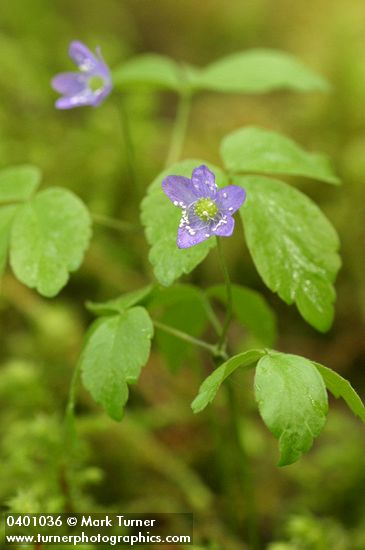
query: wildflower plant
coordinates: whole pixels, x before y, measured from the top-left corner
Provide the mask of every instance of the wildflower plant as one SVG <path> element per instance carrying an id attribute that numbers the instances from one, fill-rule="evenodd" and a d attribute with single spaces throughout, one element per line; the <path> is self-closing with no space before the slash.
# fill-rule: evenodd
<path id="1" fill-rule="evenodd" d="M 203 159 L 180 159 L 192 100 L 195 92 L 262 93 L 283 88 L 299 92 L 326 91 L 328 84 L 292 57 L 279 51 L 259 50 L 235 54 L 203 68 L 181 65 L 168 58 L 156 55 L 139 55 L 110 71 L 98 49 L 95 56 L 81 41 L 70 44 L 70 55 L 80 70 L 76 73 L 63 73 L 53 78 L 52 85 L 63 96 L 55 102 L 58 109 L 98 105 L 113 91 L 134 90 L 142 87 L 169 90 L 179 95 L 179 106 L 165 168 L 147 187 L 141 205 L 141 221 L 145 231 L 154 278 L 146 286 L 101 303 L 88 302 L 87 307 L 97 318 L 88 331 L 73 378 L 67 410 L 68 420 L 73 420 L 79 373 L 83 384 L 97 403 L 116 421 L 122 420 L 130 389 L 138 381 L 142 368 L 147 368 L 153 337 L 164 354 L 163 335 L 180 343 L 181 354 L 191 344 L 211 358 L 211 373 L 202 383 L 192 404 L 192 411 L 198 414 L 214 401 L 222 385 L 226 390 L 237 453 L 244 469 L 245 452 L 238 426 L 237 400 L 243 399 L 231 383 L 231 373 L 256 368 L 254 390 L 259 411 L 266 426 L 279 441 L 281 466 L 293 463 L 308 451 L 324 427 L 328 410 L 327 390 L 337 397 L 342 397 L 353 412 L 365 422 L 365 407 L 352 386 L 336 372 L 308 358 L 275 350 L 276 317 L 263 297 L 251 289 L 231 282 L 223 251 L 223 243 L 229 245 L 226 237 L 243 238 L 239 231 L 233 236 L 235 217 L 241 219 L 249 252 L 262 281 L 288 305 L 295 304 L 304 321 L 320 332 L 329 331 L 334 317 L 335 281 L 340 265 L 338 236 L 330 221 L 307 195 L 276 177 L 299 176 L 336 186 L 340 183 L 327 156 L 305 151 L 291 139 L 270 130 L 254 127 L 240 128 L 222 138 L 220 152 L 222 166 L 215 166 Z M 55 296 L 66 284 L 70 274 L 80 266 L 90 242 L 92 224 L 102 220 L 69 190 L 51 187 L 38 192 L 41 176 L 39 170 L 31 166 L 16 166 L 0 172 L 0 270 L 4 269 L 9 254 L 11 269 L 20 281 L 47 297 Z M 179 278 L 192 272 L 216 248 L 225 284 L 203 289 L 177 282 Z M 188 303 L 195 310 L 186 323 L 169 324 L 159 312 L 165 308 Z M 229 332 L 234 317 L 248 332 L 257 345 L 237 350 Z M 225 306 L 225 316 L 221 319 L 215 307 L 216 299 Z M 250 503 L 249 490 L 242 476 L 242 497 Z M 254 520 L 251 516 L 251 547 L 256 548 Z M 209 326 L 217 337 L 204 340 Z M 120 246 L 128 246 L 128 234 L 123 234 Z"/>
<path id="2" fill-rule="evenodd" d="M 69 47 L 69 54 L 71 58 L 77 66 L 79 70 L 78 72 L 72 72 L 60 73 L 52 79 L 52 87 L 63 96 L 56 101 L 56 107 L 59 109 L 69 109 L 82 106 L 97 106 L 110 94 L 112 87 L 111 75 L 108 67 L 102 57 L 100 48 L 98 47 L 94 55 L 85 44 L 79 41 L 72 41 Z"/>

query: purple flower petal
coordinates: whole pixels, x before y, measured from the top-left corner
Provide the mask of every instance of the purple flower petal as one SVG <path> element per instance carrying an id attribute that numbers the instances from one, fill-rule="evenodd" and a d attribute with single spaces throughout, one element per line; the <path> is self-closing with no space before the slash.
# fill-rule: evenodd
<path id="1" fill-rule="evenodd" d="M 209 170 L 207 166 L 201 165 L 193 170 L 192 177 L 192 182 L 195 189 L 199 196 L 204 197 L 215 197 L 217 189 L 215 181 L 215 175 Z"/>
<path id="2" fill-rule="evenodd" d="M 99 48 L 98 46 L 96 49 L 98 64 L 97 70 L 99 75 L 103 77 L 110 85 L 111 88 L 112 86 L 112 81 L 110 71 L 108 66 L 105 62 L 102 55 L 100 46 Z"/>
<path id="3" fill-rule="evenodd" d="M 97 107 L 110 92 L 112 88 L 112 82 L 110 72 L 101 55 L 100 47 L 97 51 L 96 57 L 81 41 L 75 41 L 70 44 L 69 51 L 71 57 L 79 67 L 80 72 L 61 73 L 52 80 L 52 87 L 64 96 L 56 100 L 56 107 L 60 109 L 69 109 L 85 105 Z"/>
<path id="4" fill-rule="evenodd" d="M 177 246 L 182 249 L 188 248 L 196 245 L 202 242 L 207 239 L 210 235 L 205 228 L 194 231 L 194 234 L 191 234 L 188 229 L 179 227 L 178 231 L 177 240 Z"/>
<path id="5" fill-rule="evenodd" d="M 178 229 L 177 246 L 184 249 L 197 245 L 212 236 L 227 237 L 232 235 L 235 223 L 232 214 L 240 208 L 246 197 L 246 191 L 239 186 L 231 185 L 219 190 L 215 184 L 215 175 L 203 164 L 192 171 L 192 180 L 182 176 L 167 176 L 162 183 L 163 190 L 175 206 L 179 206 L 182 210 L 182 215 Z"/>
<path id="6" fill-rule="evenodd" d="M 51 82 L 53 89 L 64 95 L 69 96 L 80 93 L 85 89 L 87 82 L 87 77 L 85 74 L 77 72 L 70 72 L 66 73 L 61 73 L 57 75 L 53 78 Z"/>
<path id="7" fill-rule="evenodd" d="M 177 206 L 183 207 L 187 207 L 194 202 L 199 198 L 199 194 L 195 190 L 190 179 L 182 176 L 169 176 L 163 180 L 162 184 L 163 190 L 170 200 Z"/>
<path id="8" fill-rule="evenodd" d="M 228 215 L 225 218 L 226 223 L 223 223 L 219 222 L 211 227 L 214 235 L 228 237 L 232 235 L 234 228 L 235 222 L 232 216 Z"/>
<path id="9" fill-rule="evenodd" d="M 217 195 L 217 204 L 222 213 L 229 214 L 231 215 L 239 209 L 245 200 L 246 196 L 246 193 L 244 189 L 235 185 L 231 185 L 224 188 L 218 190 Z"/>
<path id="10" fill-rule="evenodd" d="M 78 41 L 72 41 L 69 47 L 69 54 L 71 58 L 82 71 L 87 72 L 91 72 L 97 67 L 100 62 L 95 56 L 82 42 Z"/>
<path id="11" fill-rule="evenodd" d="M 58 99 L 55 104 L 58 109 L 70 109 L 76 107 L 84 106 L 88 105 L 91 106 L 95 105 L 95 99 L 93 94 L 90 90 L 86 89 L 80 93 L 75 95 L 65 96 Z"/>

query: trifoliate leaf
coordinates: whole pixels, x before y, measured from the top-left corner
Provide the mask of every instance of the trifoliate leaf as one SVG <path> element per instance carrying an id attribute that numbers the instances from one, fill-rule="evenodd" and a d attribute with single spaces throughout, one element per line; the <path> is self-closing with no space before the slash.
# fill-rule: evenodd
<path id="1" fill-rule="evenodd" d="M 98 303 L 89 301 L 86 305 L 87 309 L 96 315 L 109 315 L 115 313 L 120 313 L 131 307 L 144 301 L 144 299 L 148 297 L 153 289 L 153 285 L 150 285 L 134 291 L 123 294 L 120 297 L 106 301 L 107 302 Z"/>
<path id="2" fill-rule="evenodd" d="M 37 194 L 33 199 L 18 208 L 12 226 L 10 248 L 10 262 L 15 275 L 22 282 L 31 288 L 36 288 L 40 294 L 49 297 L 55 296 L 68 281 L 69 273 L 74 271 L 80 266 L 91 235 L 91 222 L 89 212 L 80 199 L 68 190 L 59 188 L 51 188 Z"/>
<path id="3" fill-rule="evenodd" d="M 315 367 L 317 368 L 321 375 L 328 390 L 337 398 L 342 397 L 352 412 L 364 422 L 365 422 L 365 407 L 361 399 L 349 382 L 333 370 L 326 367 L 318 363 L 314 363 Z"/>
<path id="4" fill-rule="evenodd" d="M 262 177 L 248 177 L 236 176 L 234 182 L 246 189 L 247 199 L 241 211 L 248 247 L 258 271 L 267 286 L 289 304 L 296 303 L 299 311 L 305 320 L 318 330 L 323 332 L 329 329 L 333 320 L 335 295 L 333 284 L 341 263 L 337 252 L 339 245 L 337 233 L 331 224 L 314 202 L 301 192 L 282 182 Z"/>
<path id="5" fill-rule="evenodd" d="M 266 425 L 271 432 L 279 441 L 281 455 L 279 465 L 282 466 L 291 464 L 298 460 L 302 454 L 310 449 L 314 438 L 318 436 L 324 427 L 328 410 L 327 394 L 323 380 L 319 373 L 311 361 L 299 356 L 274 352 L 270 352 L 257 363 L 255 378 L 255 393 L 261 415 Z"/>
<path id="6" fill-rule="evenodd" d="M 250 51 L 236 53 L 223 58 L 202 69 L 197 88 L 222 92 L 262 93 L 280 89 L 290 89 L 300 91 L 325 91 L 329 88 L 327 82 L 309 69 L 294 57 L 289 54 L 276 50 L 255 49 Z"/>
<path id="7" fill-rule="evenodd" d="M 200 165 L 205 164 L 215 173 L 217 186 L 227 183 L 221 170 L 200 160 L 185 160 L 168 168 L 155 179 L 149 187 L 148 192 L 142 203 L 142 222 L 145 228 L 147 240 L 151 247 L 149 257 L 154 269 L 155 276 L 161 284 L 167 286 L 173 283 L 178 277 L 191 271 L 205 258 L 209 250 L 216 245 L 215 239 L 211 238 L 197 245 L 187 249 L 179 249 L 176 244 L 177 232 L 181 215 L 181 210 L 173 205 L 162 190 L 162 181 L 169 175 L 179 175 L 191 178 L 192 170 Z"/>
<path id="8" fill-rule="evenodd" d="M 276 319 L 272 310 L 264 298 L 260 293 L 249 288 L 237 285 L 231 285 L 232 293 L 232 303 L 233 313 L 243 326 L 257 338 L 261 345 L 269 347 L 273 346 L 276 339 Z M 227 295 L 225 285 L 217 285 L 207 289 L 207 296 L 219 299 L 223 303 L 227 303 Z"/>
<path id="9" fill-rule="evenodd" d="M 238 367 L 249 368 L 253 367 L 257 360 L 265 355 L 265 351 L 261 350 L 250 350 L 232 357 L 217 368 L 211 375 L 207 377 L 201 385 L 198 394 L 191 405 L 194 413 L 201 412 L 207 405 L 213 401 L 221 385 L 227 377 L 231 375 Z"/>
<path id="10" fill-rule="evenodd" d="M 153 324 L 147 312 L 143 307 L 137 306 L 120 314 L 101 318 L 94 322 L 89 331 L 80 359 L 83 384 L 97 403 L 103 407 L 111 418 L 118 420 L 122 419 L 124 406 L 128 398 L 128 385 L 137 382 L 142 367 L 147 363 L 150 351 L 150 342 L 153 335 Z"/>
<path id="11" fill-rule="evenodd" d="M 325 155 L 314 153 L 308 153 L 302 149 L 292 140 L 278 133 L 255 127 L 246 127 L 235 131 L 224 138 L 221 145 L 221 156 L 227 169 L 233 173 L 252 172 L 260 172 L 268 174 L 282 174 L 303 176 L 338 185 L 340 181 L 336 176 L 329 160 Z"/>
<path id="12" fill-rule="evenodd" d="M 0 171 L 0 203 L 7 202 L 25 201 L 31 197 L 39 185 L 41 178 L 41 174 L 38 168 L 30 165 L 20 165 L 7 168 Z"/>

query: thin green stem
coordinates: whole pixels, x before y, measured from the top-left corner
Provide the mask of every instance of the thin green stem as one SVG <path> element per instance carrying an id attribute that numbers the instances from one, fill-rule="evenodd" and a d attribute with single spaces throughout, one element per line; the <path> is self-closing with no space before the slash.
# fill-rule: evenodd
<path id="1" fill-rule="evenodd" d="M 125 107 L 125 98 L 120 94 L 117 98 L 116 102 L 119 115 L 120 124 L 122 135 L 128 175 L 129 183 L 132 187 L 138 191 L 142 197 L 142 189 L 140 189 L 138 178 L 137 179 L 135 168 L 135 156 L 134 147 L 132 139 L 128 115 L 127 111 Z"/>
<path id="2" fill-rule="evenodd" d="M 232 379 L 229 377 L 226 382 L 228 398 L 233 443 L 237 450 L 237 467 L 240 477 L 239 481 L 245 500 L 246 521 L 249 546 L 251 550 L 257 550 L 260 548 L 258 524 L 253 481 L 252 475 L 250 469 L 250 465 L 245 446 L 242 440 L 242 416 L 240 413 L 236 397 L 234 385 L 232 383 Z"/>
<path id="3" fill-rule="evenodd" d="M 129 222 L 110 217 L 105 215 L 91 212 L 91 217 L 94 222 L 109 228 L 122 232 L 131 232 L 138 231 L 142 228 Z"/>
<path id="4" fill-rule="evenodd" d="M 153 320 L 155 327 L 178 338 L 188 342 L 199 347 L 203 348 L 207 350 L 215 357 L 220 357 L 226 360 L 227 356 L 224 351 L 218 350 L 217 346 L 210 344 L 204 340 L 198 339 L 186 333 L 155 320 Z"/>
<path id="5" fill-rule="evenodd" d="M 225 319 L 223 325 L 217 345 L 219 350 L 225 349 L 226 343 L 226 339 L 228 330 L 232 317 L 232 291 L 230 278 L 227 266 L 225 260 L 222 248 L 221 239 L 216 236 L 219 259 L 225 282 L 227 295 L 227 306 Z"/>
<path id="6" fill-rule="evenodd" d="M 3 201 L 4 200 L 0 201 L 0 205 L 1 207 L 6 206 L 17 206 L 23 203 L 23 201 L 19 200 L 13 200 Z"/>
<path id="7" fill-rule="evenodd" d="M 74 412 L 75 408 L 77 387 L 79 375 L 80 374 L 81 362 L 79 361 L 74 369 L 70 385 L 68 398 L 65 415 L 66 419 L 67 429 L 73 431 L 74 417 Z"/>
<path id="8" fill-rule="evenodd" d="M 222 325 L 213 308 L 209 300 L 203 291 L 202 290 L 201 295 L 202 304 L 204 308 L 208 318 L 210 321 L 217 334 L 220 335 L 222 330 Z"/>
<path id="9" fill-rule="evenodd" d="M 230 418 L 232 433 L 233 443 L 236 449 L 237 465 L 240 477 L 240 485 L 245 499 L 248 536 L 251 550 L 259 550 L 259 536 L 253 486 L 251 477 L 249 461 L 244 444 L 243 445 L 241 434 L 242 427 L 241 422 L 241 417 L 232 381 L 228 377 L 226 386 L 227 388 Z M 227 344 L 226 339 L 233 312 L 232 287 L 229 273 L 222 249 L 221 239 L 217 236 L 217 246 L 220 264 L 223 274 L 226 287 L 227 299 L 227 305 L 226 314 L 217 345 L 219 351 L 225 350 Z"/>
<path id="10" fill-rule="evenodd" d="M 185 91 L 180 94 L 176 117 L 171 139 L 170 146 L 165 163 L 165 168 L 178 161 L 180 158 L 187 129 L 191 104 L 191 93 Z"/>
<path id="11" fill-rule="evenodd" d="M 64 424 L 64 459 L 60 471 L 60 486 L 64 495 L 65 503 L 65 512 L 72 512 L 74 508 L 73 506 L 72 487 L 72 464 L 77 438 L 75 424 L 75 408 L 77 388 L 81 365 L 79 361 L 73 372 L 69 390 L 68 400 L 66 406 Z"/>

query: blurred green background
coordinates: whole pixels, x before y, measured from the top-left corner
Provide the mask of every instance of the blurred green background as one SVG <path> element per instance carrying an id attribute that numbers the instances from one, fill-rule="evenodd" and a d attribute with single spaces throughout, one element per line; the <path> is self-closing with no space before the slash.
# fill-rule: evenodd
<path id="1" fill-rule="evenodd" d="M 34 163 L 44 172 L 43 186 L 56 185 L 71 188 L 95 212 L 133 222 L 136 218 L 136 192 L 129 183 L 116 97 L 109 98 L 99 109 L 86 108 L 65 112 L 55 110 L 50 81 L 55 73 L 73 69 L 66 52 L 70 41 L 77 38 L 93 48 L 99 44 L 111 68 L 138 53 L 155 52 L 201 66 L 225 55 L 250 48 L 276 48 L 292 53 L 332 83 L 330 94 L 282 92 L 259 96 L 199 94 L 194 101 L 183 157 L 203 158 L 219 165 L 219 142 L 225 134 L 243 125 L 256 125 L 286 133 L 307 149 L 329 153 L 345 186 L 338 188 L 291 179 L 319 203 L 339 232 L 342 244 L 343 266 L 339 277 L 336 321 L 330 332 L 322 336 L 306 325 L 294 308 L 287 307 L 263 287 L 243 244 L 241 228 L 225 245 L 234 281 L 262 291 L 278 314 L 279 336 L 278 349 L 306 356 L 339 371 L 364 395 L 365 323 L 365 5 L 363 0 L 250 0 L 244 1 L 192 0 L 52 0 L 13 0 L 0 5 L 0 167 L 21 163 Z M 8 271 L 2 280 L 0 302 L 0 390 L 1 440 L 0 497 L 4 510 L 23 511 L 189 511 L 194 513 L 196 543 L 213 550 L 246 548 L 244 526 L 233 519 L 245 515 L 245 505 L 236 490 L 234 461 L 224 451 L 227 422 L 223 395 L 210 411 L 194 417 L 189 407 L 201 381 L 211 366 L 205 357 L 202 370 L 193 354 L 186 357 L 177 373 L 155 349 L 137 387 L 133 389 L 125 417 L 119 425 L 106 417 L 81 388 L 77 410 L 79 442 L 71 454 L 64 447 L 62 421 L 70 382 L 86 328 L 92 319 L 83 306 L 87 299 L 102 300 L 146 284 L 152 276 L 146 261 L 147 247 L 141 235 L 95 226 L 92 244 L 83 265 L 56 299 L 46 300 L 19 284 Z M 365 547 L 365 431 L 340 402 L 332 402 L 327 426 L 311 452 L 293 466 L 278 470 L 276 444 L 259 419 L 253 399 L 252 378 L 236 374 L 235 385 L 244 393 L 241 406 L 246 418 L 242 433 L 252 464 L 263 547 L 272 550 L 304 549 L 359 550 Z M 136 171 L 142 186 L 146 187 L 163 167 L 178 99 L 172 94 L 143 91 L 126 96 L 136 157 Z M 222 282 L 216 255 L 212 253 L 190 278 L 203 286 Z M 233 327 L 234 338 L 240 341 L 239 327 Z"/>

